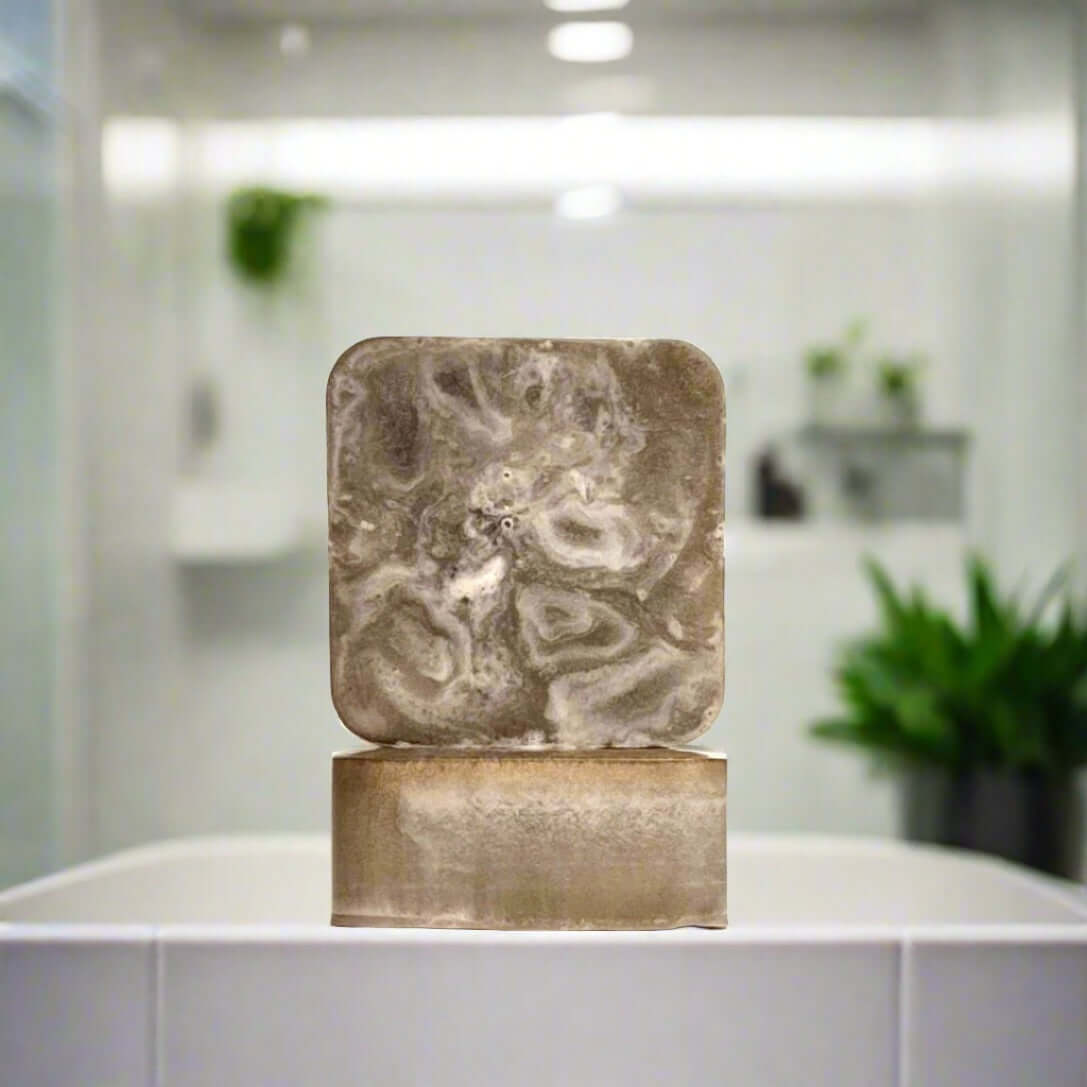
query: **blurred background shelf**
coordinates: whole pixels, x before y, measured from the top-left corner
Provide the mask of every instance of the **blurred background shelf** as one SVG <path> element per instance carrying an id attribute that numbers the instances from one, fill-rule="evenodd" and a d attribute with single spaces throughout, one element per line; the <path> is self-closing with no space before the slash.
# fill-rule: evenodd
<path id="1" fill-rule="evenodd" d="M 816 517 L 850 517 L 873 521 L 958 521 L 964 516 L 965 480 L 971 434 L 966 429 L 911 426 L 835 425 L 809 423 L 792 432 L 788 438 L 812 499 L 811 512 Z"/>
<path id="2" fill-rule="evenodd" d="M 922 520 L 866 523 L 837 520 L 768 520 L 749 517 L 726 517 L 725 532 L 726 573 L 744 576 L 775 572 L 811 575 L 829 570 L 844 577 L 855 577 L 864 556 L 875 555 L 894 565 L 927 556 L 929 560 L 955 567 L 965 548 L 965 534 L 962 526 L 953 522 Z"/>
<path id="3" fill-rule="evenodd" d="M 212 481 L 186 480 L 177 485 L 171 504 L 170 553 L 177 562 L 192 564 L 226 564 L 267 561 L 286 556 L 303 548 L 313 533 L 307 533 L 307 525 L 291 496 L 272 486 Z"/>
<path id="4" fill-rule="evenodd" d="M 836 425 L 809 422 L 799 427 L 794 436 L 796 440 L 809 445 L 843 449 L 882 448 L 907 449 L 942 449 L 961 457 L 965 456 L 970 440 L 969 432 L 963 428 L 936 428 L 916 426 Z"/>

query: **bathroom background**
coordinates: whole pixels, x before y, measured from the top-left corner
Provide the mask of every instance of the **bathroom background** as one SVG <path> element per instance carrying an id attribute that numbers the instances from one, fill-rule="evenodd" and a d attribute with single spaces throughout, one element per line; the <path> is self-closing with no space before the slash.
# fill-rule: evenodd
<path id="1" fill-rule="evenodd" d="M 681 337 L 702 346 L 723 368 L 728 393 L 726 706 L 704 743 L 729 751 L 732 829 L 895 834 L 895 789 L 853 753 L 815 744 L 806 726 L 833 707 L 834 648 L 875 619 L 859 559 L 869 553 L 956 608 L 963 604 L 962 554 L 980 548 L 1005 584 L 1039 585 L 1064 560 L 1087 562 L 1082 169 L 1085 42 L 1077 3 L 907 0 L 596 0 L 116 0 L 7 0 L 0 12 L 0 315 L 3 583 L 0 641 L 0 886 L 112 849 L 183 834 L 326 828 L 330 752 L 352 746 L 329 701 L 324 522 L 324 382 L 335 357 L 353 341 L 380 334 Z M 228 250 L 228 199 L 252 184 L 323 198 L 299 213 L 281 278 L 247 281 Z M 813 348 L 861 337 L 847 384 L 830 397 L 809 370 Z M 879 388 L 878 358 L 919 362 L 906 421 Z M 604 21 L 627 28 L 570 35 L 555 28 Z M 767 449 L 787 497 L 767 495 Z"/>

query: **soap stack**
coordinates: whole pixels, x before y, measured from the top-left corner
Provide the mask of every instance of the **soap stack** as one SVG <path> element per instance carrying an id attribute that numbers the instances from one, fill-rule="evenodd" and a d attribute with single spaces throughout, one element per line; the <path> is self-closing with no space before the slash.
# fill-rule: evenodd
<path id="1" fill-rule="evenodd" d="M 725 758 L 681 746 L 704 732 L 719 711 L 723 687 L 723 389 L 717 369 L 702 352 L 680 341 L 385 338 L 357 343 L 338 360 L 328 384 L 330 627 L 333 701 L 345 726 L 374 745 L 333 757 L 333 924 L 514 929 L 639 929 L 725 925 Z"/>

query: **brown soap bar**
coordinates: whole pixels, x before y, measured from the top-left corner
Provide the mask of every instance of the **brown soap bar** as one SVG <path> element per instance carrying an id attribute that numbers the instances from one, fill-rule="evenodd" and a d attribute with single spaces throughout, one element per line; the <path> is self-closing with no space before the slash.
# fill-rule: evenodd
<path id="1" fill-rule="evenodd" d="M 538 340 L 383 338 L 358 343 L 342 356 L 331 373 L 327 397 L 332 688 L 338 713 L 350 730 L 374 742 L 443 745 L 627 747 L 683 743 L 704 732 L 719 711 L 723 687 L 723 484 L 724 396 L 720 375 L 707 356 L 686 342 L 663 340 Z"/>
<path id="2" fill-rule="evenodd" d="M 498 751 L 419 748 L 381 748 L 335 756 L 333 763 L 333 853 L 332 922 L 338 925 L 510 929 L 659 929 L 693 925 L 722 928 L 726 921 L 726 762 L 723 756 L 670 749 L 571 751 Z"/>

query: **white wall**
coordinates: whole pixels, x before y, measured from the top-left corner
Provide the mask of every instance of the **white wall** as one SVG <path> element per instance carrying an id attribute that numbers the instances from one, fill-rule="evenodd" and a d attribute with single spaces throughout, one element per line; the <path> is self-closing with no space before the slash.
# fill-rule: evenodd
<path id="1" fill-rule="evenodd" d="M 868 780 L 858 759 L 815 748 L 802 733 L 804 723 L 832 705 L 826 668 L 835 641 L 864 625 L 872 611 L 855 563 L 862 550 L 875 549 L 902 575 L 922 577 L 943 599 L 956 597 L 960 537 L 954 530 L 770 532 L 742 524 L 745 463 L 760 439 L 799 419 L 803 401 L 795 363 L 801 347 L 859 313 L 869 314 L 888 347 L 926 349 L 936 360 L 928 379 L 931 416 L 955 423 L 967 408 L 957 350 L 979 333 L 979 324 L 962 325 L 960 266 L 938 205 L 906 204 L 642 211 L 595 227 L 559 226 L 543 212 L 337 208 L 320 231 L 318 269 L 307 291 L 318 307 L 296 321 L 289 299 L 276 307 L 279 342 L 256 330 L 252 309 L 225 271 L 214 214 L 197 202 L 180 208 L 112 206 L 94 413 L 93 839 L 96 850 L 197 831 L 325 827 L 329 753 L 354 741 L 335 721 L 328 695 L 324 553 L 314 546 L 282 561 L 199 569 L 182 567 L 167 553 L 170 498 L 183 463 L 182 404 L 188 376 L 210 370 L 226 388 L 247 375 L 273 410 L 246 412 L 245 397 L 228 393 L 225 471 L 247 462 L 263 433 L 276 445 L 276 474 L 294 462 L 305 509 L 318 515 L 323 492 L 323 381 L 335 356 L 351 342 L 370 334 L 678 335 L 704 345 L 726 370 L 730 393 L 726 707 L 707 740 L 730 751 L 733 826 L 887 833 L 894 822 L 888 784 Z M 312 68 L 284 67 L 269 29 L 192 30 L 166 12 L 109 3 L 106 97 L 114 111 L 213 115 L 511 111 L 607 108 L 606 94 L 544 59 L 537 44 L 502 43 L 495 27 L 406 33 L 384 25 L 317 33 Z M 641 53 L 658 90 L 648 110 L 924 114 L 935 108 L 941 71 L 931 27 L 916 19 L 778 23 L 760 21 L 661 36 L 659 56 Z"/>
<path id="2" fill-rule="evenodd" d="M 99 499 L 103 504 L 97 566 L 102 587 L 95 716 L 96 834 L 103 849 L 150 837 L 214 829 L 320 827 L 326 823 L 328 754 L 355 741 L 335 721 L 328 694 L 325 563 L 319 547 L 273 563 L 188 569 L 165 554 L 169 497 L 181 463 L 178 417 L 185 374 L 210 371 L 227 389 L 253 385 L 256 397 L 228 391 L 224 440 L 231 454 L 209 458 L 210 471 L 282 474 L 286 441 L 309 518 L 321 518 L 323 498 L 323 386 L 330 364 L 344 347 L 365 335 L 421 332 L 492 335 L 681 335 L 707 348 L 731 376 L 728 504 L 732 518 L 744 511 L 747 463 L 759 441 L 800 421 L 805 407 L 797 357 L 803 346 L 858 311 L 870 314 L 889 342 L 923 346 L 939 358 L 944 334 L 932 216 L 919 206 L 636 212 L 610 223 L 576 227 L 535 211 L 342 209 L 331 212 L 315 239 L 319 255 L 302 299 L 288 293 L 272 307 L 279 341 L 261 330 L 268 316 L 230 276 L 213 210 L 197 208 L 186 221 L 187 264 L 172 266 L 160 213 L 116 208 L 112 219 L 118 353 L 109 359 Z M 867 781 L 858 760 L 813 748 L 801 729 L 831 705 L 826 668 L 833 643 L 867 622 L 871 608 L 856 567 L 863 549 L 881 549 L 896 568 L 946 586 L 957 581 L 959 535 L 953 531 L 823 533 L 755 530 L 737 519 L 728 536 L 728 693 L 725 710 L 708 741 L 731 751 L 733 825 L 887 832 L 893 823 L 888 787 Z M 957 407 L 954 368 L 932 387 L 933 414 L 953 421 Z M 263 436 L 272 449 L 267 465 L 253 455 Z"/>
<path id="3" fill-rule="evenodd" d="M 988 182 L 948 203 L 946 224 L 951 290 L 962 310 L 955 350 L 962 363 L 964 401 L 976 439 L 975 471 L 971 491 L 971 537 L 990 553 L 1006 578 L 1039 582 L 1069 558 L 1082 553 L 1076 466 L 1082 463 L 1082 406 L 1086 382 L 1077 331 L 1082 302 L 1076 295 L 1075 135 L 1077 39 L 1073 4 L 1026 10 L 1009 3 L 964 4 L 947 5 L 938 18 L 947 88 L 943 107 L 949 115 L 982 120 L 1002 146 Z M 1021 166 L 1041 157 L 1033 132 L 1046 131 L 1050 154 L 1058 165 L 1045 185 L 1023 185 Z"/>
<path id="4" fill-rule="evenodd" d="M 245 463 L 253 472 L 286 470 L 274 440 L 300 443 L 293 456 L 312 519 L 323 517 L 323 417 L 300 404 L 317 405 L 332 361 L 351 343 L 372 335 L 611 336 L 684 337 L 708 351 L 725 373 L 729 398 L 728 512 L 735 517 L 751 511 L 751 459 L 768 439 L 787 433 L 807 418 L 802 356 L 807 345 L 836 335 L 855 315 L 870 317 L 877 348 L 923 351 L 932 358 L 925 375 L 926 416 L 939 425 L 960 420 L 959 370 L 951 353 L 940 217 L 932 206 L 919 202 L 633 211 L 600 223 L 561 222 L 546 210 L 333 207 L 319 222 L 307 282 L 288 285 L 273 305 L 264 305 L 225 267 L 218 206 L 200 208 L 189 222 L 200 240 L 185 274 L 187 305 L 183 366 L 194 372 L 210 372 L 225 388 L 229 422 L 221 471 Z"/>

